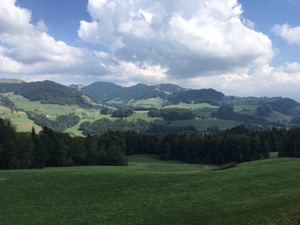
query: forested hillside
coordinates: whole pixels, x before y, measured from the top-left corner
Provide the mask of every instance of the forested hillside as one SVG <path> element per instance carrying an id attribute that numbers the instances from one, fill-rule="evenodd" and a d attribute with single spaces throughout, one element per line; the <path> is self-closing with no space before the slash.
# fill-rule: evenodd
<path id="1" fill-rule="evenodd" d="M 16 83 L 0 83 L 0 93 L 4 93 L 13 92 L 17 94 L 21 95 L 33 101 L 41 101 L 42 103 L 63 104 L 61 105 L 68 104 L 77 104 L 82 105 L 86 104 L 83 98 L 81 93 L 75 90 L 63 85 L 50 81 L 42 81 L 44 82 Z"/>

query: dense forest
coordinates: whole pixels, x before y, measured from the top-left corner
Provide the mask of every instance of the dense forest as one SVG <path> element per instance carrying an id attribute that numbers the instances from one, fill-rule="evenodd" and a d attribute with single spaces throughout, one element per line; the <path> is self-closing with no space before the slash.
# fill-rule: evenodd
<path id="1" fill-rule="evenodd" d="M 44 127 L 42 131 L 37 134 L 34 129 L 30 132 L 17 132 L 8 120 L 0 119 L 0 168 L 5 169 L 37 168 L 63 166 L 96 165 L 127 165 L 126 155 L 145 153 L 155 154 L 159 155 L 162 160 L 180 160 L 189 163 L 203 163 L 219 165 L 234 162 L 238 163 L 268 158 L 270 151 L 279 151 L 279 156 L 290 157 L 300 157 L 300 127 L 295 127 L 288 130 L 274 128 L 268 131 L 250 132 L 242 125 L 233 128 L 220 133 L 212 134 L 204 134 L 193 132 L 185 132 L 177 134 L 138 133 L 133 131 L 119 132 L 121 131 L 108 131 L 100 135 L 81 137 L 72 137 L 66 133 L 56 132 L 49 128 Z"/>

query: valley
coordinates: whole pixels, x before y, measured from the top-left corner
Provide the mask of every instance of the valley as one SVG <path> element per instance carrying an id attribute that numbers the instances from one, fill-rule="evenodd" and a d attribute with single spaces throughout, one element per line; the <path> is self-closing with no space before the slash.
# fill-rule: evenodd
<path id="1" fill-rule="evenodd" d="M 164 84 L 152 86 L 141 84 L 126 88 L 111 83 L 97 82 L 85 87 L 72 86 L 68 87 L 48 81 L 28 83 L 23 82 L 15 83 L 1 83 L 0 88 L 1 98 L 0 102 L 1 108 L 1 117 L 10 119 L 16 127 L 18 131 L 30 131 L 32 127 L 39 131 L 43 125 L 50 124 L 44 121 L 37 123 L 33 117 L 41 116 L 50 120 L 55 120 L 57 117 L 72 114 L 78 117 L 78 122 L 68 127 L 61 128 L 57 131 L 64 131 L 74 135 L 82 135 L 81 124 L 87 122 L 92 123 L 103 118 L 113 121 L 121 119 L 130 123 L 142 120 L 147 124 L 149 130 L 154 123 L 168 128 L 181 127 L 181 131 L 188 127 L 194 126 L 194 130 L 201 132 L 213 131 L 221 131 L 235 126 L 241 123 L 245 124 L 252 129 L 268 129 L 272 127 L 290 127 L 300 123 L 300 104 L 294 100 L 278 97 L 271 98 L 241 97 L 227 96 L 212 89 L 192 90 L 185 89 L 175 85 L 169 84 Z M 168 109 L 189 110 L 194 114 L 194 118 L 167 119 L 163 118 L 159 115 L 150 117 L 148 112 L 153 109 L 164 110 Z M 130 115 L 122 116 L 112 116 L 113 112 L 120 108 L 133 110 Z M 101 113 L 102 109 L 106 109 L 107 113 Z"/>

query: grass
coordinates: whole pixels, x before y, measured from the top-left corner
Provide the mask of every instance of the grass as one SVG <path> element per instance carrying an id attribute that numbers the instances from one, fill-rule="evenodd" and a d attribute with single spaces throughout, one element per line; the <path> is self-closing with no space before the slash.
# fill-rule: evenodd
<path id="1" fill-rule="evenodd" d="M 154 108 L 152 107 L 157 108 L 161 108 L 164 103 L 164 100 L 162 98 L 156 97 L 158 98 L 151 98 L 144 100 L 140 100 L 132 102 L 130 102 L 130 105 L 137 107 L 141 107 Z"/>
<path id="2" fill-rule="evenodd" d="M 267 224 L 271 221 L 275 221 L 299 206 L 300 198 L 300 180 L 299 159 L 283 159 L 273 158 L 268 160 L 264 160 L 242 164 L 227 170 L 209 171 L 200 165 L 173 164 L 167 165 L 141 163 L 124 167 L 85 167 L 51 168 L 39 170 L 26 170 L 0 171 L 0 225 L 33 225 L 37 224 L 58 225 L 101 224 L 124 225 L 171 224 L 175 225 L 184 224 L 226 225 Z"/>
<path id="3" fill-rule="evenodd" d="M 47 115 L 52 119 L 55 119 L 57 115 L 64 115 L 70 113 L 74 113 L 80 116 L 83 116 L 84 112 L 86 114 L 88 113 L 90 118 L 99 116 L 99 110 L 97 109 L 84 109 L 76 105 L 70 105 L 48 104 L 43 104 L 39 101 L 31 101 L 19 95 L 11 94 L 8 96 L 10 100 L 14 102 L 17 107 L 26 111 L 35 111 L 42 114 Z"/>
<path id="4" fill-rule="evenodd" d="M 0 113 L 1 111 L 0 117 L 3 118 L 10 119 L 12 122 L 16 127 L 17 131 L 24 132 L 31 131 L 32 127 L 34 127 L 37 132 L 41 130 L 41 127 L 40 127 L 33 122 L 34 121 L 29 120 L 26 113 L 19 111 L 12 111 L 6 107 L 0 106 Z"/>
<path id="5" fill-rule="evenodd" d="M 130 116 L 126 118 L 123 119 L 126 119 L 128 121 L 133 121 L 137 119 L 142 119 L 148 122 L 150 122 L 155 120 L 158 118 L 148 117 L 148 111 L 134 111 L 134 113 Z"/>

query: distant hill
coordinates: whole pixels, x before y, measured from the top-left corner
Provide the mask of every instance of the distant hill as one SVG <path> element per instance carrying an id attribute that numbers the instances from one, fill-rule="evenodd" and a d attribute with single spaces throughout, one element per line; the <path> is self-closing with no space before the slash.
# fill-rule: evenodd
<path id="1" fill-rule="evenodd" d="M 116 98 L 122 95 L 124 91 L 123 91 L 125 88 L 121 86 L 117 85 L 113 83 L 107 82 L 96 82 L 82 88 L 81 89 L 82 92 L 87 95 L 100 101 L 104 101 L 105 102 Z"/>
<path id="2" fill-rule="evenodd" d="M 116 99 L 127 102 L 133 100 L 140 100 L 159 97 L 163 98 L 176 92 L 184 91 L 185 89 L 172 84 L 146 85 L 140 83 L 130 87 L 122 87 L 122 86 L 107 82 L 96 82 L 92 84 L 82 88 L 81 91 L 85 94 L 102 102 L 105 102 Z"/>
<path id="3" fill-rule="evenodd" d="M 83 93 L 104 103 L 112 100 L 116 100 L 121 101 L 127 103 L 130 101 L 135 101 L 142 100 L 159 97 L 160 98 L 170 102 L 170 104 L 177 104 L 181 102 L 188 103 L 208 103 L 212 104 L 219 105 L 218 101 L 221 101 L 225 96 L 224 94 L 213 89 L 207 89 L 195 90 L 183 88 L 179 86 L 171 84 L 146 85 L 140 83 L 130 87 L 123 87 L 112 83 L 102 82 L 97 82 L 80 89 Z"/>
<path id="4" fill-rule="evenodd" d="M 40 82 L 20 83 L 0 83 L 0 92 L 3 93 L 13 92 L 17 94 L 21 95 L 33 101 L 41 101 L 42 103 L 63 104 L 61 105 L 67 104 L 71 105 L 72 104 L 86 104 L 82 97 L 82 93 L 63 85 L 56 83 L 52 81 L 38 81 Z"/>
<path id="5" fill-rule="evenodd" d="M 292 99 L 288 98 L 279 98 L 275 100 L 274 101 L 269 103 L 272 106 L 273 110 L 277 111 L 283 114 L 293 116 L 297 115 L 299 110 L 300 110 L 300 103 Z"/>
<path id="6" fill-rule="evenodd" d="M 213 89 L 202 89 L 200 90 L 186 90 L 188 91 L 175 92 L 173 95 L 169 96 L 169 100 L 170 100 L 175 103 L 181 103 L 179 102 L 190 103 L 212 103 L 218 105 L 218 103 L 217 102 L 222 100 L 225 96 L 222 92 L 219 92 Z"/>

